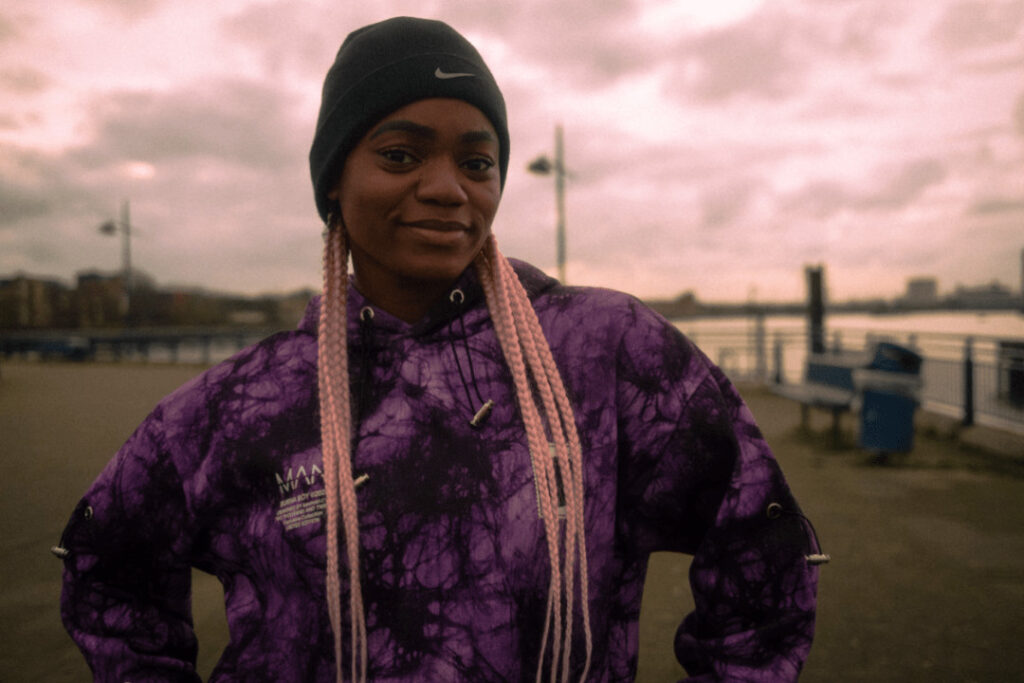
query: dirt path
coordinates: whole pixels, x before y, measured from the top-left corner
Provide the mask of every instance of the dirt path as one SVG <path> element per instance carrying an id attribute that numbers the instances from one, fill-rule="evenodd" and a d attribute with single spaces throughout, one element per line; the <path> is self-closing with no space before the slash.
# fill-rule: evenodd
<path id="1" fill-rule="evenodd" d="M 951 441 L 918 434 L 913 453 L 893 465 L 880 468 L 855 447 L 837 451 L 826 447 L 824 438 L 810 438 L 796 430 L 797 408 L 762 391 L 747 396 L 806 513 L 813 519 L 826 550 L 835 561 L 822 572 L 819 593 L 818 635 L 802 681 L 1008 681 L 1024 679 L 1024 649 L 1019 646 L 1024 624 L 1024 478 L 993 474 L 990 460 L 962 450 Z M 1023 438 L 1018 451 L 1024 459 Z"/>

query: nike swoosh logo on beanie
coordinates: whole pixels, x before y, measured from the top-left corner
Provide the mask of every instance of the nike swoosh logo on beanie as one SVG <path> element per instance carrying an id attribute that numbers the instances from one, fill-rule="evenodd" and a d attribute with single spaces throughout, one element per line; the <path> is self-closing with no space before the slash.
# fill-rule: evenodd
<path id="1" fill-rule="evenodd" d="M 434 73 L 434 76 L 439 79 L 445 80 L 463 77 L 474 77 L 476 74 L 468 73 L 459 73 L 461 72 L 450 73 L 442 71 L 440 67 L 437 67 Z"/>

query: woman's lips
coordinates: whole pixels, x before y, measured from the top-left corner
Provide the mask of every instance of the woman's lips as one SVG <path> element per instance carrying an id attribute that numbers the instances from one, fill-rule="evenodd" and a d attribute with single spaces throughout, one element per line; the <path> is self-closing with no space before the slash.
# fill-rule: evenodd
<path id="1" fill-rule="evenodd" d="M 454 247 L 462 245 L 469 237 L 471 232 L 469 227 L 458 222 L 454 221 L 422 220 L 424 221 L 403 222 L 403 226 L 423 242 L 442 247 Z"/>
<path id="2" fill-rule="evenodd" d="M 431 220 L 427 220 L 409 221 L 402 223 L 406 226 L 426 230 L 441 232 L 451 232 L 468 231 L 470 227 L 459 222 L 455 221 Z"/>

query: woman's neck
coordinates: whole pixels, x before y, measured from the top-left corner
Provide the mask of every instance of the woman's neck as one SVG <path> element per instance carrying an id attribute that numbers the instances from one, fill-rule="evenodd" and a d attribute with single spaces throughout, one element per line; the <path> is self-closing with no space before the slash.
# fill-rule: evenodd
<path id="1" fill-rule="evenodd" d="M 359 278 L 358 274 L 353 274 L 353 285 L 370 303 L 401 320 L 410 324 L 416 323 L 426 315 L 438 300 L 447 294 L 452 284 L 434 281 L 406 281 L 383 288 L 374 287 L 373 283 Z"/>

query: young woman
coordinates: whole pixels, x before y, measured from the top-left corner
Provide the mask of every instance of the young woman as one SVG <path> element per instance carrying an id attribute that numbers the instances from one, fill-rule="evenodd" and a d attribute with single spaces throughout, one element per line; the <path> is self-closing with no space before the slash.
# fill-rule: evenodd
<path id="1" fill-rule="evenodd" d="M 210 680 L 391 681 L 633 680 L 637 664 L 637 626 L 647 558 L 655 550 L 694 554 L 691 581 L 697 607 L 675 634 L 676 654 L 695 680 L 793 680 L 807 655 L 813 633 L 816 571 L 805 556 L 816 549 L 776 462 L 743 402 L 721 372 L 672 326 L 630 296 L 608 290 L 564 287 L 527 264 L 503 258 L 490 231 L 508 166 L 509 140 L 502 94 L 478 53 L 463 37 L 441 22 L 399 18 L 364 27 L 347 37 L 327 78 L 310 160 L 317 207 L 327 225 L 323 295 L 312 302 L 298 330 L 273 336 L 203 374 L 162 401 L 106 468 L 75 510 L 60 544 L 66 563 L 62 615 L 99 681 L 197 680 L 189 598 L 190 567 L 213 573 L 223 582 L 231 640 Z"/>

